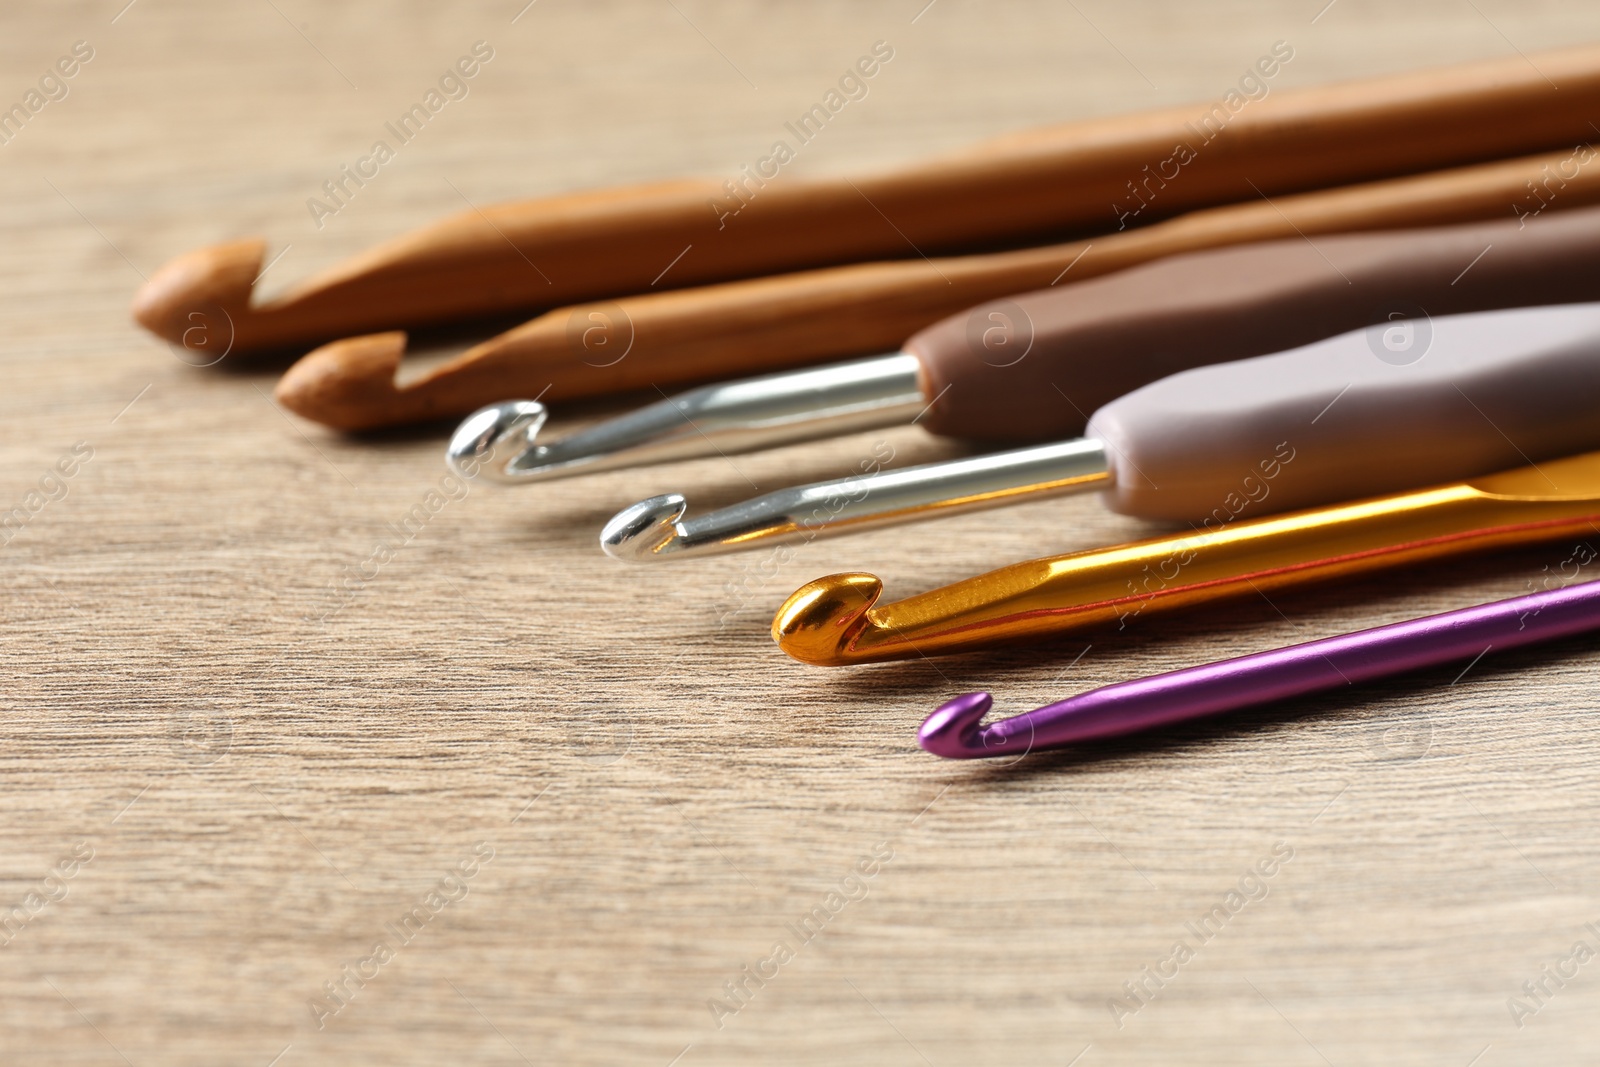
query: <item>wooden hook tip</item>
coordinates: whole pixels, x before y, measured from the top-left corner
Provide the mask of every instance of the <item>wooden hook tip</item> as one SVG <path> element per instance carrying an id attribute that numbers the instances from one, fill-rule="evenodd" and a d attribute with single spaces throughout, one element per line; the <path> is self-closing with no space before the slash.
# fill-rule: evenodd
<path id="1" fill-rule="evenodd" d="M 265 241 L 251 238 L 199 248 L 176 257 L 155 271 L 137 292 L 132 307 L 132 318 L 151 332 L 171 342 L 181 343 L 194 315 L 211 316 L 219 309 L 236 320 L 248 312 L 254 281 L 261 271 L 266 247 Z"/>
<path id="2" fill-rule="evenodd" d="M 277 402 L 296 414 L 339 430 L 360 431 L 394 424 L 401 395 L 394 380 L 406 348 L 407 335 L 401 330 L 338 340 L 308 353 L 289 368 L 275 388 Z"/>

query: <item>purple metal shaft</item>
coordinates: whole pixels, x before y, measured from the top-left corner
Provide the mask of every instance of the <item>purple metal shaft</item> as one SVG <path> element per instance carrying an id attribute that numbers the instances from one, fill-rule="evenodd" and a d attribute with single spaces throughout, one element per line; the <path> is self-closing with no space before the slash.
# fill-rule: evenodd
<path id="1" fill-rule="evenodd" d="M 980 722 L 993 704 L 989 693 L 968 693 L 944 704 L 920 727 L 919 742 L 926 751 L 951 759 L 1006 756 L 1107 738 L 1336 688 L 1368 680 L 1545 641 L 1600 628 L 1600 580 L 1575 585 L 1110 685 L 987 725 Z"/>

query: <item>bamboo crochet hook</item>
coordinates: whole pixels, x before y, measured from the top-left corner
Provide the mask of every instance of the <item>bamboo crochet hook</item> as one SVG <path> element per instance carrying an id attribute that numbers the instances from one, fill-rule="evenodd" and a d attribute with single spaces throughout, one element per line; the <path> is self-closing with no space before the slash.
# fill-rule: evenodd
<path id="1" fill-rule="evenodd" d="M 682 181 L 576 193 L 464 211 L 362 254 L 272 300 L 256 302 L 253 292 L 265 245 L 254 238 L 203 248 L 182 255 L 154 273 L 135 299 L 133 316 L 147 329 L 176 344 L 199 322 L 227 334 L 233 352 L 311 343 L 372 331 L 413 327 L 479 316 L 826 265 L 1038 240 L 1041 235 L 1113 228 L 1136 212 L 1139 223 L 1204 206 L 1540 151 L 1585 140 L 1600 103 L 1600 45 L 1539 54 L 1537 70 L 1521 56 L 1265 96 L 1066 124 L 1001 137 L 952 156 L 873 176 L 806 181 L 779 178 L 774 166 L 732 182 Z M 1267 59 L 1274 73 L 1285 55 Z"/>
<path id="2" fill-rule="evenodd" d="M 1219 528 L 1019 563 L 893 603 L 878 604 L 883 582 L 868 573 L 844 573 L 816 580 L 796 591 L 778 611 L 771 630 L 781 650 L 807 664 L 834 666 L 965 651 L 1132 620 L 1138 616 L 1469 552 L 1543 541 L 1593 529 L 1600 516 L 1600 453 L 1590 453 L 1449 485 L 1225 525 Z"/>
<path id="3" fill-rule="evenodd" d="M 1595 154 L 1587 145 L 1575 150 L 1208 209 L 1155 224 L 1085 241 L 1001 253 L 852 265 L 632 297 L 552 311 L 477 346 L 403 387 L 394 379 L 407 343 L 404 332 L 378 334 L 335 342 L 304 356 L 280 380 L 276 398 L 291 411 L 340 430 L 353 431 L 466 415 L 481 406 L 521 396 L 550 401 L 656 388 L 757 370 L 786 368 L 872 352 L 894 351 L 919 330 L 984 301 L 1102 275 L 1173 255 L 1259 241 L 1314 238 L 1327 233 L 1429 226 L 1510 217 L 1526 200 L 1525 214 L 1600 202 L 1600 167 L 1572 165 Z M 1564 166 L 1573 173 L 1545 200 L 1529 190 Z"/>

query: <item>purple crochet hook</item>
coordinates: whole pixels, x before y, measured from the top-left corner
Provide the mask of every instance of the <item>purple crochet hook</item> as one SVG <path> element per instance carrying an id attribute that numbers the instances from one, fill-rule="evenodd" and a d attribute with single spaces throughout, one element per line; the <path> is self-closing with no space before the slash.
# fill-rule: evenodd
<path id="1" fill-rule="evenodd" d="M 954 760 L 1005 756 L 1123 735 L 1458 660 L 1545 641 L 1600 628 L 1600 581 L 1593 581 L 1110 685 L 987 725 L 980 723 L 993 704 L 988 692 L 968 693 L 947 702 L 925 720 L 917 736 L 922 749 Z"/>

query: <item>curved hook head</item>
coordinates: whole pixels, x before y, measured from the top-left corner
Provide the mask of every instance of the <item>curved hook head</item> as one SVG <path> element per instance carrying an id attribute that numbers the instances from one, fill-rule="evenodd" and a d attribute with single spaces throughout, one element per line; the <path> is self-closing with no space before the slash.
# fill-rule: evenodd
<path id="1" fill-rule="evenodd" d="M 602 551 L 612 558 L 640 562 L 671 551 L 676 540 L 682 533 L 676 526 L 685 514 L 687 503 L 681 494 L 668 494 L 650 498 L 626 508 L 606 523 L 600 535 Z"/>
<path id="2" fill-rule="evenodd" d="M 986 692 L 974 692 L 961 695 L 943 704 L 925 720 L 918 733 L 918 743 L 925 751 L 945 758 L 960 759 L 980 758 L 1002 754 L 984 745 L 981 735 L 981 722 L 992 706 L 992 696 Z"/>
<path id="3" fill-rule="evenodd" d="M 528 477 L 518 472 L 516 461 L 534 451 L 534 439 L 548 418 L 548 411 L 542 403 L 530 400 L 512 400 L 483 407 L 466 418 L 453 433 L 447 452 L 447 462 L 452 469 L 467 477 L 483 476 L 492 481 L 515 483 Z"/>
<path id="4" fill-rule="evenodd" d="M 818 579 L 803 586 L 788 598 L 775 617 L 771 631 L 774 640 L 785 653 L 802 662 L 817 665 L 844 665 L 859 661 L 851 652 L 856 638 L 868 624 L 867 613 L 883 593 L 882 580 L 868 573 L 842 573 Z"/>
<path id="5" fill-rule="evenodd" d="M 133 318 L 143 327 L 173 344 L 182 344 L 196 325 L 196 317 L 206 318 L 220 312 L 228 317 L 234 329 L 239 329 L 248 320 L 254 281 L 261 272 L 267 244 L 259 239 L 245 239 L 196 249 L 183 254 L 158 268 L 137 291 L 132 307 Z M 261 340 L 242 331 L 231 339 L 241 349 L 259 344 Z"/>
<path id="6" fill-rule="evenodd" d="M 286 371 L 275 388 L 274 397 L 283 407 L 304 417 L 342 431 L 358 432 L 395 424 L 397 409 L 402 417 L 439 417 L 439 413 L 407 410 L 407 394 L 396 387 L 395 377 L 406 349 L 407 336 L 402 330 L 347 338 L 324 345 L 303 356 Z"/>

